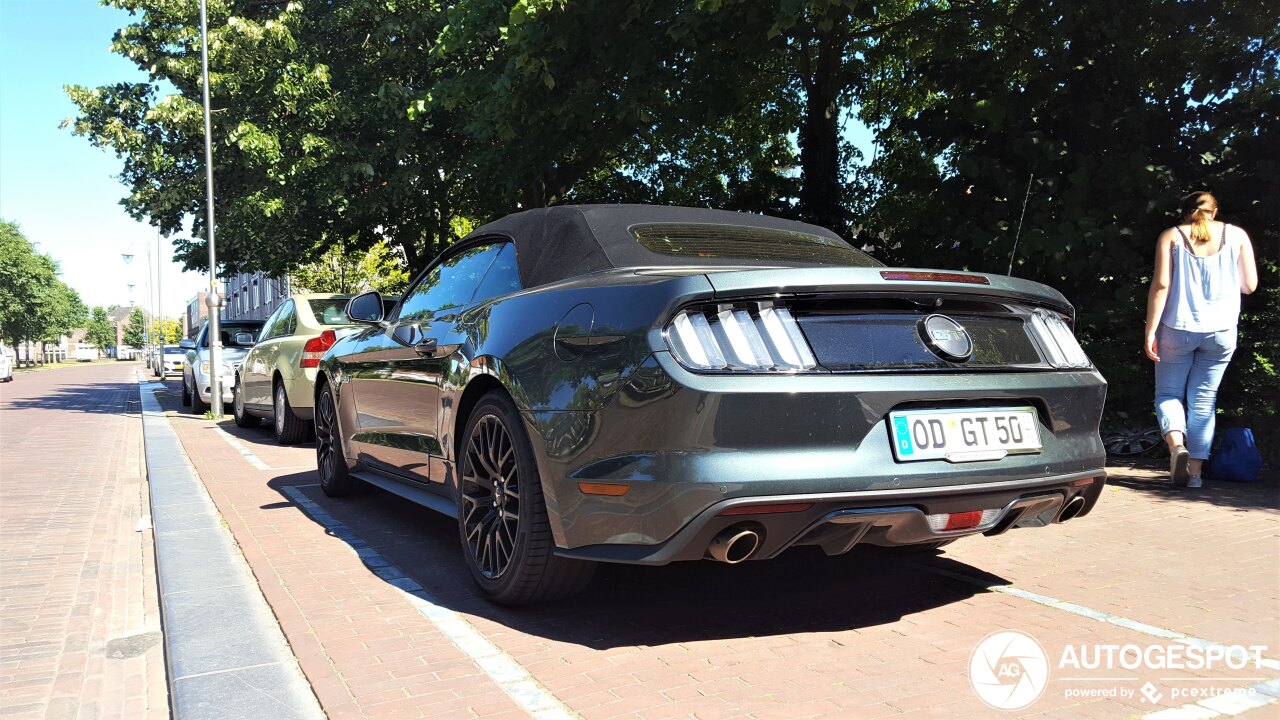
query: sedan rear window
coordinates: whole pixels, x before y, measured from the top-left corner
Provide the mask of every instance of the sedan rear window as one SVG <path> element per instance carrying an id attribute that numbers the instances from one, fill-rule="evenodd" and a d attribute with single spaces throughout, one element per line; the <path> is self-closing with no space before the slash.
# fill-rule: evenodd
<path id="1" fill-rule="evenodd" d="M 340 325 L 351 324 L 345 313 L 345 309 L 350 299 L 345 297 L 343 298 L 317 299 L 308 299 L 307 302 L 317 323 L 324 325 Z"/>
<path id="2" fill-rule="evenodd" d="M 694 258 L 716 258 L 864 267 L 881 266 L 880 262 L 841 240 L 793 230 L 728 225 L 702 224 L 655 223 L 634 225 L 629 229 L 641 245 L 652 252 L 664 255 Z"/>

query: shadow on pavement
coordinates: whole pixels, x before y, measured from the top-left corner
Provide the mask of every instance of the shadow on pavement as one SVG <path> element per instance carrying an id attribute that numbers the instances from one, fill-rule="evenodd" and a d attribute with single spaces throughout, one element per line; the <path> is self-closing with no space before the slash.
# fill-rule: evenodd
<path id="1" fill-rule="evenodd" d="M 44 410 L 104 414 L 118 414 L 122 412 L 137 412 L 138 386 L 135 381 L 120 382 L 101 382 L 85 384 L 69 384 L 55 387 L 52 391 L 38 396 L 7 399 L 4 404 L 6 408 L 17 410 Z"/>
<path id="2" fill-rule="evenodd" d="M 348 498 L 329 499 L 314 484 L 301 490 L 404 573 L 425 587 L 434 601 L 449 609 L 489 619 L 522 633 L 597 649 L 856 629 L 894 622 L 906 615 L 961 601 L 983 591 L 973 585 L 941 577 L 924 569 L 895 552 L 870 548 L 839 557 L 827 557 L 815 548 L 796 548 L 773 560 L 730 566 L 708 561 L 675 563 L 662 567 L 601 564 L 590 586 L 577 597 L 551 604 L 515 609 L 495 606 L 477 595 L 462 559 L 456 521 L 375 488 Z M 947 558 L 924 556 L 928 563 L 1000 584 L 1008 581 Z M 315 483 L 314 472 L 278 476 L 267 484 L 274 489 Z M 284 508 L 283 503 L 263 507 Z"/>
<path id="3" fill-rule="evenodd" d="M 1168 476 L 1167 460 L 1139 461 L 1127 466 L 1108 466 L 1108 484 L 1148 494 L 1154 498 L 1184 501 L 1196 501 L 1218 506 L 1242 509 L 1265 509 L 1280 510 L 1280 476 L 1267 467 L 1263 468 L 1260 481 L 1251 483 L 1223 482 L 1213 480 L 1211 475 L 1206 478 L 1204 487 L 1197 489 L 1175 488 Z"/>

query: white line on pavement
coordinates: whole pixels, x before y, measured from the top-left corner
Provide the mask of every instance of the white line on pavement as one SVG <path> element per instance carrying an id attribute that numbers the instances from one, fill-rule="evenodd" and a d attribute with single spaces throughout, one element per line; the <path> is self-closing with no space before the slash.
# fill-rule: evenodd
<path id="1" fill-rule="evenodd" d="M 994 583 L 964 574 L 924 564 L 918 565 L 930 572 L 984 588 L 990 591 L 1006 594 L 1083 617 L 1111 624 L 1151 636 L 1165 639 L 1191 646 L 1219 649 L 1233 658 L 1246 658 L 1250 656 L 1242 647 L 1222 644 L 1190 636 L 1174 631 L 1044 595 L 1020 589 L 1013 586 Z M 1280 661 L 1264 657 L 1258 662 L 1261 667 L 1272 670 L 1280 670 Z"/>
<path id="2" fill-rule="evenodd" d="M 245 457 L 247 461 L 257 469 L 262 470 L 272 470 L 272 468 L 263 462 L 250 450 L 237 439 L 219 427 L 214 427 L 215 431 L 243 456 Z"/>
<path id="3" fill-rule="evenodd" d="M 1248 657 L 1241 647 L 1222 644 L 1194 637 L 1127 618 L 1007 585 L 997 584 L 964 574 L 924 564 L 916 564 L 930 572 L 996 592 L 1006 594 L 1083 617 L 1186 645 L 1219 650 L 1234 658 Z M 1153 712 L 1142 716 L 1142 720 L 1202 720 L 1235 715 L 1280 701 L 1280 679 L 1273 679 L 1178 707 Z M 1258 663 L 1260 667 L 1275 670 L 1280 669 L 1280 661 L 1263 657 Z M 1261 679 L 1257 678 L 1230 678 L 1222 681 L 1238 682 Z M 1176 678 L 1180 681 L 1196 678 Z"/>
<path id="4" fill-rule="evenodd" d="M 483 636 L 464 616 L 439 604 L 426 589 L 386 560 L 356 534 L 304 494 L 299 488 L 312 486 L 288 486 L 281 489 L 313 519 L 346 543 L 373 572 L 401 592 L 416 609 L 439 629 L 513 700 L 535 720 L 573 720 L 579 717 L 535 679 L 522 665 Z"/>

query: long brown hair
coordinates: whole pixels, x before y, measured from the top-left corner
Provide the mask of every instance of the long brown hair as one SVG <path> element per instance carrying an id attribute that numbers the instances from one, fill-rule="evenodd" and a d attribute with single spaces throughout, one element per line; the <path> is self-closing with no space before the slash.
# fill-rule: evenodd
<path id="1" fill-rule="evenodd" d="M 1189 194 L 1182 199 L 1181 208 L 1184 223 L 1188 223 L 1191 227 L 1190 238 L 1194 243 L 1202 243 L 1209 242 L 1212 238 L 1210 220 L 1214 215 L 1218 207 L 1216 199 L 1211 193 L 1204 191 L 1197 191 Z"/>

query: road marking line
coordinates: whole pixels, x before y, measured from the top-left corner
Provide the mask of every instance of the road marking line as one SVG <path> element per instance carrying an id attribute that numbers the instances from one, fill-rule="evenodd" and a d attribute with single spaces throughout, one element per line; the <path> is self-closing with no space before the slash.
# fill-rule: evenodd
<path id="1" fill-rule="evenodd" d="M 989 591 L 1006 594 L 1083 617 L 1129 629 L 1142 634 L 1165 639 L 1189 646 L 1220 649 L 1234 659 L 1248 658 L 1249 654 L 1239 646 L 1226 645 L 1190 636 L 1174 631 L 1044 595 L 1020 589 L 1008 584 L 1002 585 L 982 580 L 965 574 L 923 564 L 915 563 L 920 567 L 930 572 L 983 588 Z M 1262 657 L 1259 666 L 1271 670 L 1280 670 L 1280 661 L 1270 658 Z"/>
<path id="2" fill-rule="evenodd" d="M 419 612 L 442 632 L 510 697 L 519 706 L 536 720 L 576 720 L 579 716 L 534 678 L 522 665 L 483 636 L 464 616 L 439 604 L 427 590 L 384 558 L 344 524 L 331 515 L 298 488 L 313 486 L 289 486 L 280 488 L 313 519 L 335 536 L 344 541 L 373 572 L 398 590 Z"/>
<path id="3" fill-rule="evenodd" d="M 221 436 L 235 449 L 252 465 L 257 469 L 269 471 L 273 469 L 260 460 L 256 455 L 233 436 L 221 428 L 215 426 L 214 430 Z"/>

